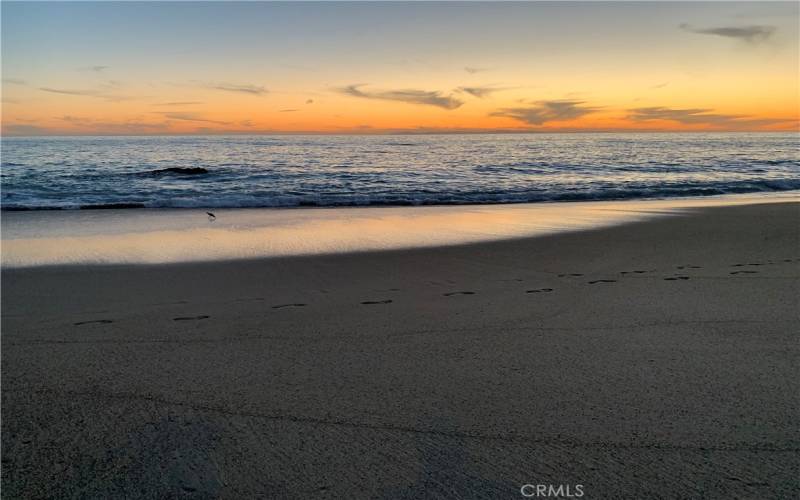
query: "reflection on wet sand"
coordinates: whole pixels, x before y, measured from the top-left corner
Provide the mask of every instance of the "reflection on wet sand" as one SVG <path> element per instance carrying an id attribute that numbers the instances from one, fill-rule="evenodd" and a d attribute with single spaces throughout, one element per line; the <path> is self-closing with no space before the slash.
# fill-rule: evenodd
<path id="1" fill-rule="evenodd" d="M 2 262 L 4 266 L 93 263 L 166 263 L 360 251 L 448 245 L 537 235 L 555 232 L 593 228 L 675 213 L 693 207 L 746 203 L 797 200 L 796 194 L 768 197 L 741 196 L 700 199 L 530 204 L 493 206 L 312 209 L 241 209 L 216 211 L 217 220 L 212 220 L 201 210 L 110 210 L 99 212 L 74 211 L 5 213 L 3 217 Z"/>

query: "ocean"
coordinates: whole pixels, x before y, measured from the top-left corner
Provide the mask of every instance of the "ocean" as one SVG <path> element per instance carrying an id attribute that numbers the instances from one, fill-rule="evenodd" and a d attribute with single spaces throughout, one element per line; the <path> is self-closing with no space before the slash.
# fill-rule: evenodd
<path id="1" fill-rule="evenodd" d="M 800 135 L 793 133 L 639 133 L 575 134 L 313 136 L 30 137 L 2 139 L 2 206 L 3 210 L 122 208 L 214 208 L 378 206 L 488 204 L 557 201 L 641 199 L 800 190 Z"/>

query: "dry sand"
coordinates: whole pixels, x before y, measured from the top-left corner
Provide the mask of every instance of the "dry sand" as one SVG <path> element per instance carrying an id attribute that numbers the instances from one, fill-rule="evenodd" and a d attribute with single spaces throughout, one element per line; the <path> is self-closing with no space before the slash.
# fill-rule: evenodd
<path id="1" fill-rule="evenodd" d="M 585 498 L 797 498 L 800 493 L 800 364 L 798 360 L 800 305 L 800 204 L 787 203 L 716 208 L 605 229 L 509 241 L 427 249 L 183 265 L 33 268 L 2 271 L 2 497 L 112 498 L 132 497 L 253 498 L 520 498 L 523 484 L 581 485 Z"/>

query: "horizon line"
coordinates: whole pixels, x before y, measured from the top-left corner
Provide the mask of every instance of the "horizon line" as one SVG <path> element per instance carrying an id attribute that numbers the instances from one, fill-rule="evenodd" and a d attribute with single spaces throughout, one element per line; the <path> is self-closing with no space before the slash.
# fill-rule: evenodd
<path id="1" fill-rule="evenodd" d="M 760 134 L 779 133 L 791 133 L 800 134 L 800 128 L 792 130 L 733 129 L 696 130 L 678 129 L 586 129 L 564 130 L 456 130 L 434 131 L 416 131 L 408 130 L 369 132 L 360 131 L 354 132 L 290 131 L 274 131 L 211 133 L 133 133 L 129 134 L 113 133 L 48 134 L 0 134 L 0 139 L 22 138 L 67 137 L 189 137 L 264 136 L 301 136 L 305 135 L 320 136 L 384 136 L 401 135 L 405 136 L 428 135 L 511 135 L 576 134 L 624 134 L 628 133 L 685 134 L 744 133 L 756 133 Z"/>

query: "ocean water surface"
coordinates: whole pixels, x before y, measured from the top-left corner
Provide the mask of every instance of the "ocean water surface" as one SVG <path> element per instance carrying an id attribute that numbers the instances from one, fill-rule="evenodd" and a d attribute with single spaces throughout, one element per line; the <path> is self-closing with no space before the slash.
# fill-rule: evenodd
<path id="1" fill-rule="evenodd" d="M 611 133 L 605 134 L 424 135 L 366 136 L 195 136 L 173 137 L 39 137 L 2 139 L 2 209 L 9 210 L 128 207 L 165 208 L 209 207 L 242 208 L 259 207 L 488 204 L 551 201 L 640 199 L 800 190 L 800 135 L 793 133 L 727 133 L 633 134 Z"/>

